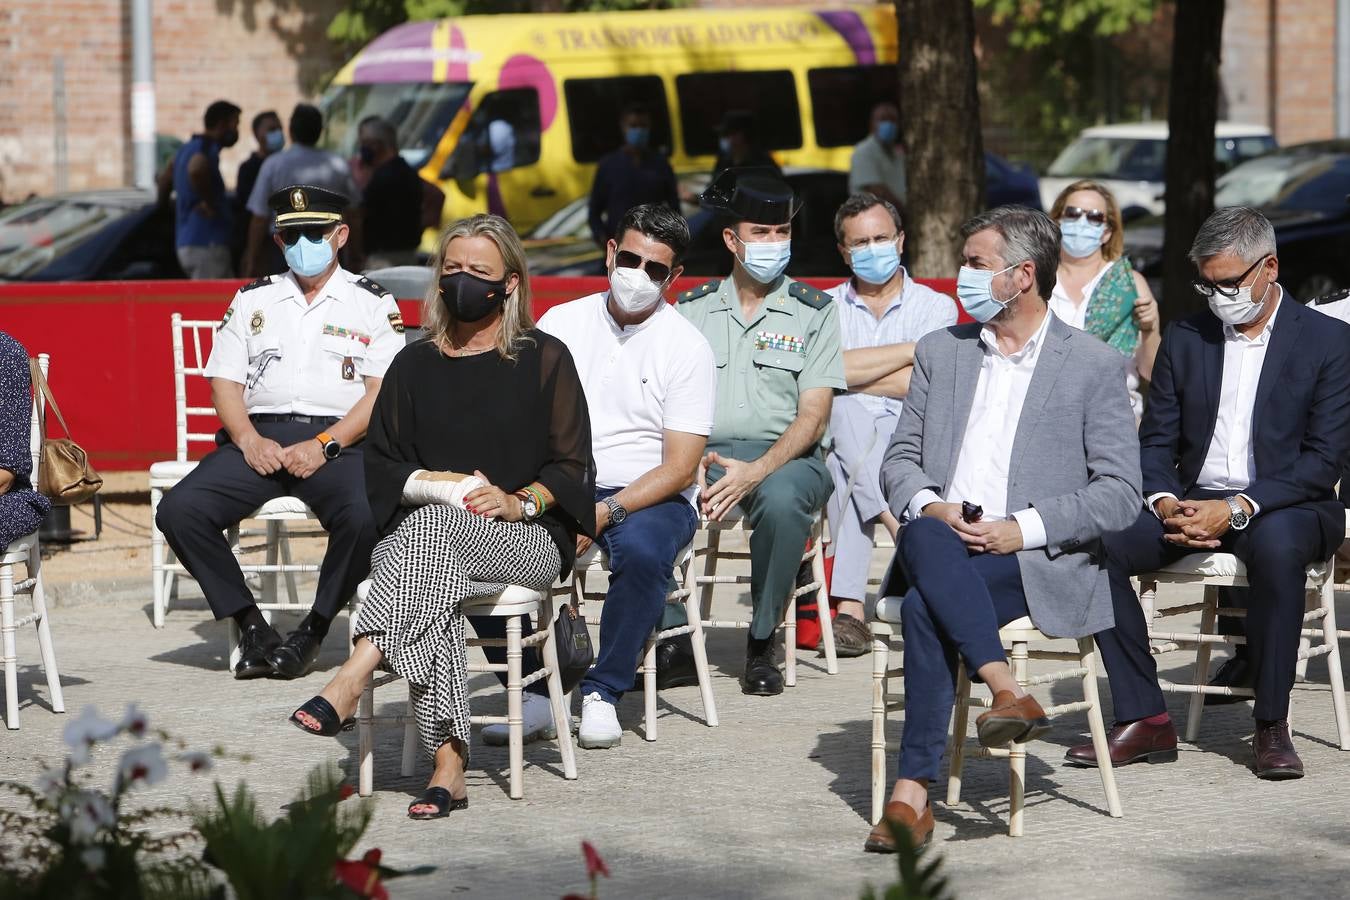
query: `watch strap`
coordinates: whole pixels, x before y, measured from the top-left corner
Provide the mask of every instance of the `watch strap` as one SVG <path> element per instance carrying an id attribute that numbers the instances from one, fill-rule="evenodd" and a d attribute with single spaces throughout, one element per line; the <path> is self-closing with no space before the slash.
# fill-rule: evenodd
<path id="1" fill-rule="evenodd" d="M 332 435 L 325 431 L 316 435 L 314 439 L 322 445 L 325 445 L 335 440 Z"/>

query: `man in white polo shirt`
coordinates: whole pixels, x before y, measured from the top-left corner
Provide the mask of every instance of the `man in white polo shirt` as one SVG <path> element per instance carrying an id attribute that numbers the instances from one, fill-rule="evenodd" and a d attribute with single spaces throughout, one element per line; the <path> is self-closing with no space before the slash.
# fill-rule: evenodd
<path id="1" fill-rule="evenodd" d="M 676 557 L 692 539 L 699 522 L 695 508 L 695 474 L 714 420 L 716 366 L 711 348 L 699 330 L 664 301 L 663 292 L 681 272 L 679 262 L 690 241 L 686 220 L 663 204 L 645 204 L 629 209 L 606 248 L 611 290 L 552 308 L 539 320 L 538 327 L 564 341 L 572 354 L 587 395 L 597 475 L 597 541 L 607 556 L 611 575 L 600 623 L 602 639 L 596 664 L 581 683 L 583 707 L 578 739 L 582 748 L 608 748 L 620 743 L 621 731 L 614 708 L 623 694 L 633 686 L 638 658 L 648 636 L 661 618 Z M 540 707 L 537 718 L 549 718 L 547 699 L 530 694 L 526 705 Z M 528 731 L 534 710 L 524 711 Z M 581 537 L 582 551 L 590 543 Z"/>

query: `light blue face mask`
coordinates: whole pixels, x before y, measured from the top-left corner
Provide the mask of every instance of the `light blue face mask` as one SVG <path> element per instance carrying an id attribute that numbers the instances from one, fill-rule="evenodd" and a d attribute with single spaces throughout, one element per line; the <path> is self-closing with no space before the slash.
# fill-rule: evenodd
<path id="1" fill-rule="evenodd" d="M 628 127 L 625 132 L 625 140 L 628 145 L 635 148 L 645 148 L 648 144 L 650 137 L 650 129 L 643 127 Z"/>
<path id="2" fill-rule="evenodd" d="M 274 129 L 267 132 L 265 136 L 265 145 L 268 152 L 277 152 L 284 148 L 285 144 L 285 136 L 283 131 L 279 129 Z"/>
<path id="3" fill-rule="evenodd" d="M 737 237 L 738 241 L 745 247 L 745 257 L 741 262 L 747 273 L 756 281 L 762 284 L 769 284 L 776 280 L 785 270 L 791 255 L 791 239 L 769 242 L 746 242 Z"/>
<path id="4" fill-rule="evenodd" d="M 987 323 L 1005 309 L 1011 300 L 1001 301 L 993 296 L 992 279 L 1014 267 L 1011 265 L 1000 271 L 979 270 L 964 266 L 960 268 L 957 281 L 957 296 L 963 308 L 972 318 L 981 323 Z"/>
<path id="5" fill-rule="evenodd" d="M 314 242 L 302 235 L 295 243 L 284 248 L 284 256 L 289 268 L 297 274 L 306 277 L 313 277 L 323 272 L 333 262 L 334 250 L 326 237 Z"/>
<path id="6" fill-rule="evenodd" d="M 896 242 L 870 244 L 850 251 L 850 266 L 856 277 L 866 283 L 876 285 L 887 284 L 900 267 L 900 259 Z"/>
<path id="7" fill-rule="evenodd" d="M 1087 258 L 1101 248 L 1101 242 L 1106 230 L 1106 224 L 1091 224 L 1085 217 L 1061 221 L 1060 225 L 1062 248 L 1073 258 Z"/>
<path id="8" fill-rule="evenodd" d="M 898 139 L 898 123 L 890 120 L 883 120 L 877 124 L 876 135 L 881 142 L 888 144 L 892 144 Z"/>

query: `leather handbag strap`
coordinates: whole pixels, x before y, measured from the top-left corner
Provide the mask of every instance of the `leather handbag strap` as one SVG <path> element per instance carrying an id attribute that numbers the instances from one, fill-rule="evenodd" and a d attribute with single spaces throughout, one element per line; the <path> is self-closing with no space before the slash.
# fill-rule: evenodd
<path id="1" fill-rule="evenodd" d="M 32 381 L 39 389 L 47 404 L 55 414 L 58 421 L 67 437 L 71 437 L 71 433 L 66 423 L 55 398 L 42 372 L 37 360 L 30 358 L 29 362 Z M 45 420 L 42 424 L 45 439 Z"/>

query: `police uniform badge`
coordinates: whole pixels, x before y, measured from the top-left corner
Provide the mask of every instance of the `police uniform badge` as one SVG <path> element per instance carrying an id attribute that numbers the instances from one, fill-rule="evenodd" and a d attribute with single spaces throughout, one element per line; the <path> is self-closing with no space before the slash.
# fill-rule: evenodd
<path id="1" fill-rule="evenodd" d="M 250 322 L 250 330 L 252 335 L 259 335 L 262 331 L 265 323 L 264 314 L 259 310 L 253 313 Z"/>
<path id="2" fill-rule="evenodd" d="M 234 307 L 232 304 L 226 311 L 216 330 L 220 331 L 227 325 L 234 313 Z"/>
<path id="3" fill-rule="evenodd" d="M 405 326 L 400 312 L 391 313 L 387 316 L 391 329 L 396 333 L 401 334 L 405 332 Z"/>
<path id="4" fill-rule="evenodd" d="M 353 357 L 348 356 L 343 358 L 341 368 L 341 375 L 344 380 L 353 381 L 356 375 Z"/>
<path id="5" fill-rule="evenodd" d="M 307 198 L 303 189 L 297 187 L 291 191 L 290 198 L 292 211 L 301 212 L 306 211 L 307 205 Z"/>

